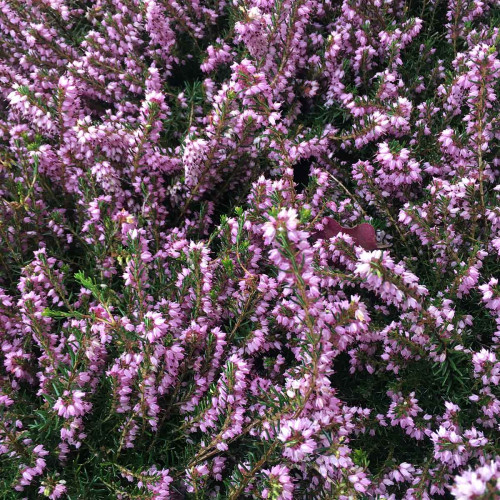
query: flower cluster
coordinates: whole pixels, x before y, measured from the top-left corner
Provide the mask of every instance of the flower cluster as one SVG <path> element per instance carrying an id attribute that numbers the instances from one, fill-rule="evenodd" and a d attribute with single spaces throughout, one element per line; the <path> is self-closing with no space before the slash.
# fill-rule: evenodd
<path id="1" fill-rule="evenodd" d="M 498 155 L 499 8 L 495 0 L 408 1 L 404 0 L 209 0 L 0 0 L 0 445 L 0 498 L 291 499 L 295 498 L 494 499 L 500 494 L 498 430 L 500 425 L 500 163 Z"/>

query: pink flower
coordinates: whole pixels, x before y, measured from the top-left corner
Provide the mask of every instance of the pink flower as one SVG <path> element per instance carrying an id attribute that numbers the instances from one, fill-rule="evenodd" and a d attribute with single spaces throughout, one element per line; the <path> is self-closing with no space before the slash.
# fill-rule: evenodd
<path id="1" fill-rule="evenodd" d="M 295 462 L 303 460 L 306 456 L 312 454 L 316 450 L 317 444 L 313 437 L 316 432 L 320 429 L 319 425 L 305 418 L 298 419 L 282 422 L 280 431 L 277 438 L 284 443 L 285 447 L 283 451 L 283 455 Z"/>
<path id="2" fill-rule="evenodd" d="M 90 403 L 84 401 L 85 393 L 81 391 L 77 390 L 73 392 L 65 391 L 63 397 L 59 397 L 53 407 L 53 409 L 57 411 L 58 415 L 67 418 L 82 416 L 90 410 L 92 406 Z"/>

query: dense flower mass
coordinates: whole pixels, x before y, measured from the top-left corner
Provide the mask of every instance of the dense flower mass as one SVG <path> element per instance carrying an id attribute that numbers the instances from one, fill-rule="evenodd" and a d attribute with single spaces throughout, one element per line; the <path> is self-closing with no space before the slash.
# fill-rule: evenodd
<path id="1" fill-rule="evenodd" d="M 494 499 L 500 497 L 500 171 L 499 143 L 500 11 L 497 0 L 0 0 L 0 498 L 290 499 Z"/>

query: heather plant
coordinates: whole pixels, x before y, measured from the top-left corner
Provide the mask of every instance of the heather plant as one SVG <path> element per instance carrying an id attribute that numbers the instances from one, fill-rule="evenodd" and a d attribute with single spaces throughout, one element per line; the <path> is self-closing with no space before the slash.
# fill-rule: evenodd
<path id="1" fill-rule="evenodd" d="M 500 162 L 498 152 L 500 10 L 495 0 L 233 0 L 96 0 L 0 0 L 0 498 L 271 499 L 492 499 L 500 497 Z"/>

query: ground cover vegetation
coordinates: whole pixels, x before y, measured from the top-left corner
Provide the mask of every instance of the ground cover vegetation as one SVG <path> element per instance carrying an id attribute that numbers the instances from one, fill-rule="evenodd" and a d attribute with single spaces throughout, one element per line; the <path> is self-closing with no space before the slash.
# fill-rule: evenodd
<path id="1" fill-rule="evenodd" d="M 494 499 L 500 496 L 500 279 L 499 42 L 500 9 L 496 0 L 0 0 L 0 498 L 139 499 Z"/>

